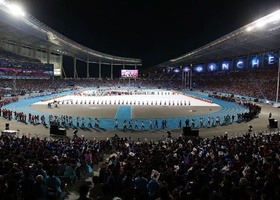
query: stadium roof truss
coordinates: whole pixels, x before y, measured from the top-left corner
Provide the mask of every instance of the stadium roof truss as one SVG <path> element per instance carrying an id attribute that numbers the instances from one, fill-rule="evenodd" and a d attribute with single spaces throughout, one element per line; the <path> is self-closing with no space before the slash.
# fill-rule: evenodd
<path id="1" fill-rule="evenodd" d="M 186 66 L 194 64 L 200 64 L 210 62 L 235 58 L 251 55 L 259 55 L 263 53 L 274 52 L 280 50 L 280 10 L 277 11 L 249 24 L 226 35 L 210 43 L 192 51 L 179 57 L 170 60 L 153 67 L 153 69 L 157 70 L 169 68 L 174 67 Z"/>
<path id="2" fill-rule="evenodd" d="M 28 46 L 28 47 L 40 49 L 61 55 L 65 55 L 73 57 L 86 62 L 95 63 L 109 64 L 113 63 L 115 65 L 134 65 L 141 66 L 142 64 L 141 59 L 121 57 L 107 54 L 99 52 L 84 46 L 66 37 L 52 29 L 38 20 L 34 17 L 26 13 L 24 17 L 18 17 L 12 16 L 8 9 L 6 5 L 0 3 L 0 40 L 16 44 Z"/>

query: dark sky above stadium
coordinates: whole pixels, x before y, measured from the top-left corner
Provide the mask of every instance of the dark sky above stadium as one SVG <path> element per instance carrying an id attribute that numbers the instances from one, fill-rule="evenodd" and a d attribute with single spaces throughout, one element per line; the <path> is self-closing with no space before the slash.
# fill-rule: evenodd
<path id="1" fill-rule="evenodd" d="M 187 0 L 183 1 L 169 0 L 143 0 L 139 1 L 135 0 L 17 0 L 22 3 L 25 10 L 39 20 L 60 33 L 77 42 L 92 49 L 106 53 L 119 56 L 139 58 L 143 60 L 143 68 L 147 68 L 176 57 L 202 46 L 226 34 L 274 11 L 280 9 L 280 0 L 215 0 L 211 1 L 199 0 Z"/>

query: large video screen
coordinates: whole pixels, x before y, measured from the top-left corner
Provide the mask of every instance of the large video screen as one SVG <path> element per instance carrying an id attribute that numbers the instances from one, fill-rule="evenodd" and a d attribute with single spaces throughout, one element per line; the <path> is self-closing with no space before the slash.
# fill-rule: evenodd
<path id="1" fill-rule="evenodd" d="M 124 78 L 138 78 L 138 70 L 134 70 L 122 69 L 121 72 L 121 77 Z"/>
<path id="2" fill-rule="evenodd" d="M 13 65 L 10 63 L 1 62 L 0 65 L 0 78 L 5 78 L 10 79 L 10 78 L 37 79 L 46 79 L 50 78 L 54 76 L 54 68 L 53 64 L 49 64 L 43 65 L 43 64 L 39 66 L 38 65 L 34 66 L 28 65 Z"/>

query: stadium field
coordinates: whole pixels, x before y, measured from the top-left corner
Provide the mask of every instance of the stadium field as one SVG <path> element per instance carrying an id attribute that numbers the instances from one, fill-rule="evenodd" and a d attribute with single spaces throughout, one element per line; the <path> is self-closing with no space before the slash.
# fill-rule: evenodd
<path id="1" fill-rule="evenodd" d="M 58 107 L 47 108 L 46 103 L 35 103 L 31 105 L 25 106 L 27 112 L 31 112 L 35 110 L 38 113 L 43 113 L 57 115 L 66 115 L 86 117 L 98 117 L 101 125 L 99 129 L 79 128 L 78 131 L 78 135 L 87 138 L 103 139 L 117 134 L 122 137 L 131 137 L 135 139 L 145 139 L 159 140 L 167 136 L 167 131 L 172 131 L 172 137 L 179 137 L 182 133 L 182 129 L 178 128 L 178 119 L 182 119 L 182 127 L 187 116 L 193 116 L 198 118 L 206 114 L 215 115 L 216 112 L 220 112 L 232 110 L 233 109 L 226 108 L 227 102 L 222 102 L 226 104 L 221 107 L 215 104 L 193 105 L 182 106 L 156 105 L 139 105 L 131 106 L 132 118 L 146 119 L 146 130 L 132 130 L 122 131 L 122 127 L 123 119 L 120 118 L 119 123 L 119 130 L 113 130 L 114 119 L 118 112 L 119 107 L 128 105 L 98 105 L 82 104 L 78 105 L 74 104 L 58 104 Z M 227 133 L 231 136 L 239 136 L 247 132 L 249 125 L 252 125 L 254 133 L 276 131 L 267 129 L 268 121 L 268 116 L 270 111 L 276 119 L 280 116 L 279 109 L 263 103 L 256 103 L 262 107 L 262 112 L 258 117 L 249 122 L 235 123 L 229 125 L 223 126 L 209 127 L 199 128 L 199 135 L 202 137 L 208 137 L 220 135 Z M 50 137 L 50 128 L 49 126 L 25 124 L 11 120 L 0 118 L 3 130 L 6 123 L 9 123 L 10 129 L 19 130 L 19 135 L 26 134 L 33 136 L 44 137 Z M 168 119 L 169 121 L 166 129 L 149 129 L 148 127 L 149 119 L 155 119 L 156 117 L 159 121 L 159 128 L 162 119 Z M 67 128 L 67 137 L 72 138 L 73 136 L 73 128 Z M 129 118 L 123 117 L 125 119 L 129 120 Z M 140 121 L 138 124 L 140 128 Z"/>

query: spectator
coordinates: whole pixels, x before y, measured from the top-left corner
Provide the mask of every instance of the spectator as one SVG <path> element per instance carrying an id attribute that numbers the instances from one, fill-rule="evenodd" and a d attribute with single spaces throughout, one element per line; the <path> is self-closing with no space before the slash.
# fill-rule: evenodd
<path id="1" fill-rule="evenodd" d="M 82 184 L 79 189 L 79 195 L 80 195 L 78 199 L 76 200 L 93 200 L 92 198 L 88 197 L 89 190 L 90 188 L 88 184 Z"/>
<path id="2" fill-rule="evenodd" d="M 65 169 L 64 176 L 65 177 L 70 179 L 70 183 L 73 184 L 75 182 L 76 176 L 74 163 L 68 162 Z"/>
<path id="3" fill-rule="evenodd" d="M 91 198 L 96 199 L 102 196 L 102 186 L 99 182 L 99 177 L 97 176 L 93 176 L 92 179 L 93 186 L 90 190 L 90 195 L 89 195 Z"/>
<path id="4" fill-rule="evenodd" d="M 37 175 L 35 181 L 32 192 L 32 199 L 37 200 L 47 200 L 48 198 L 48 190 L 45 184 L 45 181 L 43 176 L 41 175 Z"/>
<path id="5" fill-rule="evenodd" d="M 37 167 L 34 172 L 34 176 L 37 177 L 38 175 L 42 175 L 43 176 L 43 180 L 45 180 L 47 178 L 47 174 L 45 170 L 43 168 L 43 164 L 42 163 L 38 163 Z M 40 178 L 41 177 L 37 178 L 40 179 Z"/>
<path id="6" fill-rule="evenodd" d="M 55 196 L 59 196 L 60 198 L 64 198 L 65 195 L 61 188 L 61 181 L 58 177 L 54 176 L 54 173 L 51 169 L 48 173 L 49 176 L 48 177 L 46 180 L 46 186 L 47 186 L 50 193 L 54 193 Z"/>

